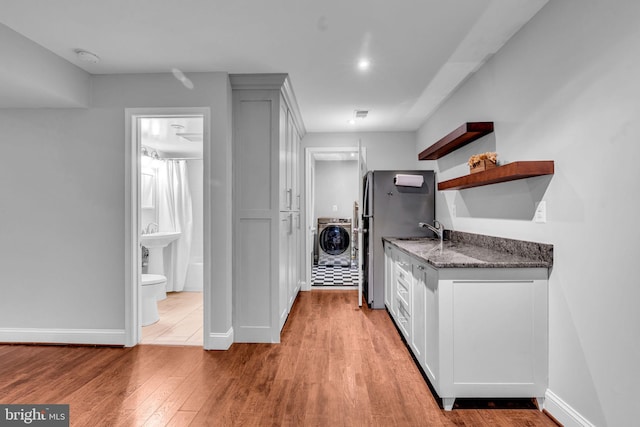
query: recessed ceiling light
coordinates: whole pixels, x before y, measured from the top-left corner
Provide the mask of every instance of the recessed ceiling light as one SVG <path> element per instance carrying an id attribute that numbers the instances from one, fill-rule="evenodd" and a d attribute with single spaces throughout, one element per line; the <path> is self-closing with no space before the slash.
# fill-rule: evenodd
<path id="1" fill-rule="evenodd" d="M 360 71 L 366 71 L 370 69 L 371 63 L 369 59 L 363 58 L 359 60 L 357 66 Z"/>
<path id="2" fill-rule="evenodd" d="M 348 120 L 348 124 L 354 125 L 356 123 L 355 119 L 351 118 L 353 119 Z"/>
<path id="3" fill-rule="evenodd" d="M 81 49 L 76 49 L 75 52 L 79 60 L 84 61 L 82 62 L 97 63 L 101 60 L 100 59 L 97 55 L 91 52 Z"/>

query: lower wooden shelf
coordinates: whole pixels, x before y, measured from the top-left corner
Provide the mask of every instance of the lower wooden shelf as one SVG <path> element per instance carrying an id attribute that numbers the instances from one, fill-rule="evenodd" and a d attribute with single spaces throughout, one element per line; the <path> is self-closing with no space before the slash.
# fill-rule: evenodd
<path id="1" fill-rule="evenodd" d="M 484 171 L 456 178 L 438 183 L 438 190 L 458 190 L 521 179 L 538 176 L 554 174 L 554 161 L 518 161 Z"/>

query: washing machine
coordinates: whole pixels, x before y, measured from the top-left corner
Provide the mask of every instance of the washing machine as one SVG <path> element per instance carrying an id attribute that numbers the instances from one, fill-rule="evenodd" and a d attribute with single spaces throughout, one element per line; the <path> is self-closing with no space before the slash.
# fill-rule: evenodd
<path id="1" fill-rule="evenodd" d="M 343 218 L 330 218 L 322 217 L 318 219 L 318 265 L 349 267 L 351 265 L 352 251 L 352 234 L 351 219 Z"/>

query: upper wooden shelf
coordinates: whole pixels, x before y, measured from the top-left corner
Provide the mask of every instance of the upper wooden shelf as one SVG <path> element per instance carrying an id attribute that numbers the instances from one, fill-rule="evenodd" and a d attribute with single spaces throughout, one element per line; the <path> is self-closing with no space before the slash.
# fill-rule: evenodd
<path id="1" fill-rule="evenodd" d="M 538 176 L 554 174 L 554 161 L 518 161 L 481 172 L 476 173 L 445 181 L 438 183 L 438 190 L 457 190 L 487 185 Z"/>
<path id="2" fill-rule="evenodd" d="M 423 151 L 418 156 L 419 160 L 436 160 L 455 150 L 476 140 L 494 131 L 494 126 L 493 122 L 467 122 L 456 129 Z"/>

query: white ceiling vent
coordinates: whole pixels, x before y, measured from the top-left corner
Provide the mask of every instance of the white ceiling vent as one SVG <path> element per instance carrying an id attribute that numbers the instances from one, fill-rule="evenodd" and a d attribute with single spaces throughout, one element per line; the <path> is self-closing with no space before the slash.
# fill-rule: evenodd
<path id="1" fill-rule="evenodd" d="M 369 111 L 367 110 L 355 110 L 355 118 L 358 119 L 365 119 L 367 116 Z"/>

